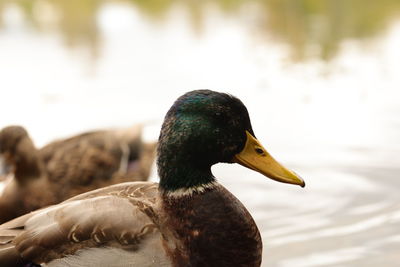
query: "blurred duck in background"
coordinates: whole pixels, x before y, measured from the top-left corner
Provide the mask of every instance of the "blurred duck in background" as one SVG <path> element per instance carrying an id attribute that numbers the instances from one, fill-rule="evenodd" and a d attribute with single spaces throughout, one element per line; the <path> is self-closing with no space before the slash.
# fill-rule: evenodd
<path id="1" fill-rule="evenodd" d="M 161 183 L 143 182 L 133 182 L 114 185 L 82 194 L 57 205 L 33 212 L 17 218 L 0 226 L 0 261 L 5 267 L 18 266 L 36 266 L 40 264 L 47 266 L 96 266 L 101 267 L 138 266 L 261 266 L 262 243 L 259 231 L 251 215 L 240 201 L 220 184 L 216 180 L 211 171 L 211 166 L 219 162 L 238 163 L 277 181 L 305 186 L 304 182 L 298 175 L 282 166 L 272 158 L 255 137 L 246 108 L 240 100 L 230 95 L 206 90 L 196 90 L 181 96 L 170 109 L 165 118 L 159 139 L 157 165 Z"/>
<path id="2" fill-rule="evenodd" d="M 4 222 L 39 208 L 58 203 L 78 194 L 109 185 L 127 181 L 143 181 L 148 179 L 155 154 L 156 143 L 143 143 L 141 137 L 142 126 L 138 125 L 131 128 L 122 130 L 108 130 L 87 132 L 70 138 L 53 142 L 40 149 L 36 148 L 27 131 L 22 126 L 10 126 L 0 130 L 0 154 L 2 162 L 3 175 L 6 179 L 0 192 L 0 223 Z"/>

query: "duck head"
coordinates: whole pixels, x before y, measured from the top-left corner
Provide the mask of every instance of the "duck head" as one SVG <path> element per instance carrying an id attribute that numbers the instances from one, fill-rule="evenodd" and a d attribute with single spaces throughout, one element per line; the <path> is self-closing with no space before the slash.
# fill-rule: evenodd
<path id="1" fill-rule="evenodd" d="M 0 132 L 0 156 L 3 162 L 3 171 L 8 172 L 14 172 L 15 177 L 18 179 L 24 177 L 38 176 L 40 173 L 38 160 L 37 151 L 34 145 L 27 132 L 23 127 L 19 126 L 10 126 L 3 128 Z"/>
<path id="2" fill-rule="evenodd" d="M 211 171 L 211 166 L 217 162 L 237 163 L 256 171 L 276 181 L 304 186 L 304 182 L 298 175 L 284 167 L 271 156 L 256 138 L 252 128 L 248 112 L 244 104 L 237 98 L 231 95 L 207 90 L 196 90 L 187 93 L 177 99 L 166 115 L 159 138 L 157 165 L 160 178 L 160 188 L 166 190 L 175 190 L 199 186 L 215 181 Z"/>

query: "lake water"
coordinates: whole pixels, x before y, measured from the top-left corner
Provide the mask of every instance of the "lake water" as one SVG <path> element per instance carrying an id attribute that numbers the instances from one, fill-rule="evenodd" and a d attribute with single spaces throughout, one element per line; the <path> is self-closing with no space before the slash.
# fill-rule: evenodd
<path id="1" fill-rule="evenodd" d="M 395 0 L 371 1 L 315 1 L 311 0 L 231 1 L 142 1 L 48 0 L 22 1 L 0 0 L 0 127 L 12 124 L 22 124 L 27 128 L 38 147 L 56 138 L 95 128 L 128 126 L 138 122 L 147 123 L 146 139 L 156 139 L 163 116 L 175 99 L 188 90 L 206 88 L 232 93 L 242 99 L 249 110 L 254 130 L 258 138 L 274 157 L 303 176 L 307 184 L 305 188 L 276 183 L 240 166 L 220 164 L 212 168 L 216 177 L 248 207 L 261 231 L 264 244 L 263 266 L 295 267 L 330 266 L 399 266 L 400 258 L 400 120 L 400 2 Z"/>

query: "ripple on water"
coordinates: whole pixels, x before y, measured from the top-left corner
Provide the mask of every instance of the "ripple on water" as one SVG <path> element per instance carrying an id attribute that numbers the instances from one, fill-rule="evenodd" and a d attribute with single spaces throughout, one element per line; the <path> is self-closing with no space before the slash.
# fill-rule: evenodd
<path id="1" fill-rule="evenodd" d="M 362 257 L 366 253 L 365 249 L 361 247 L 356 248 L 336 249 L 332 251 L 326 251 L 312 254 L 305 257 L 294 258 L 288 260 L 284 260 L 277 266 L 282 267 L 292 267 L 294 266 L 299 267 L 328 266 L 326 265 L 339 264 L 343 263 Z"/>
<path id="2" fill-rule="evenodd" d="M 376 216 L 372 218 L 367 218 L 363 220 L 354 222 L 350 224 L 342 226 L 328 228 L 317 231 L 310 232 L 292 235 L 271 240 L 270 243 L 272 245 L 278 245 L 287 244 L 287 243 L 304 241 L 326 237 L 350 236 L 354 234 L 367 231 L 377 227 L 384 226 L 387 222 L 394 223 L 400 223 L 400 210 L 391 213 L 387 213 Z"/>

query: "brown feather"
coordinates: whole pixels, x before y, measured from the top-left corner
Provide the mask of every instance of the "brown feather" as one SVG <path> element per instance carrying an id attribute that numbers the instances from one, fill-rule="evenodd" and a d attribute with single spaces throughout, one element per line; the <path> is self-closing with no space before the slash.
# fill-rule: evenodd
<path id="1" fill-rule="evenodd" d="M 191 197 L 177 198 L 169 198 L 159 192 L 157 184 L 146 182 L 134 182 L 115 185 L 82 194 L 57 205 L 31 213 L 0 226 L 0 246 L 0 251 L 6 248 L 8 252 L 4 255 L 0 254 L 0 262 L 14 254 L 14 262 L 27 260 L 40 264 L 74 254 L 80 250 L 97 247 L 112 247 L 121 248 L 136 253 L 140 253 L 140 247 L 149 239 L 157 237 L 159 245 L 154 247 L 152 254 L 165 255 L 165 261 L 174 266 L 259 266 L 261 259 L 261 240 L 257 227 L 245 207 L 230 193 L 220 185 L 201 193 L 194 193 Z"/>
<path id="2" fill-rule="evenodd" d="M 85 133 L 66 139 L 53 142 L 40 149 L 36 149 L 27 133 L 22 127 L 16 126 L 4 128 L 0 133 L 0 140 L 1 152 L 5 157 L 8 164 L 14 166 L 13 171 L 14 179 L 7 183 L 0 197 L 0 223 L 1 223 L 33 210 L 60 202 L 78 194 L 113 184 L 129 181 L 142 180 L 147 180 L 155 154 L 155 144 L 144 144 L 141 140 L 141 127 L 139 126 L 134 129 L 113 131 L 97 131 Z M 136 167 L 128 169 L 129 165 L 133 165 Z"/>
<path id="3" fill-rule="evenodd" d="M 58 205 L 36 211 L 4 224 L 0 226 L 0 251 L 6 246 L 8 253 L 39 263 L 47 262 L 66 255 L 71 254 L 84 247 L 88 248 L 103 245 L 111 245 L 131 249 L 139 244 L 142 239 L 149 235 L 154 234 L 157 229 L 153 222 L 154 218 L 149 218 L 144 210 L 147 206 L 155 204 L 157 185 L 152 183 L 138 182 L 136 183 L 126 183 L 108 187 L 80 195 Z M 0 262 L 3 262 L 2 254 L 0 253 Z M 14 251 L 11 251 L 10 244 L 12 244 Z"/>

